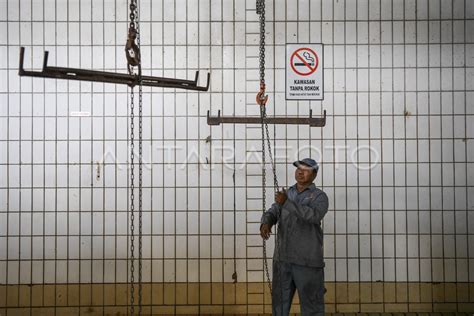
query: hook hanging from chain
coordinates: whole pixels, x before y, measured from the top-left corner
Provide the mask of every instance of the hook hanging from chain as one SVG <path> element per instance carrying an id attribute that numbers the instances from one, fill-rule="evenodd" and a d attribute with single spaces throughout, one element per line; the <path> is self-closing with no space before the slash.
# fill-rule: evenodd
<path id="1" fill-rule="evenodd" d="M 138 66 L 140 71 L 140 47 L 139 40 L 138 9 L 137 0 L 130 0 L 129 8 L 130 12 L 129 16 L 130 20 L 128 33 L 127 40 L 125 47 L 126 56 L 128 69 L 130 75 L 134 74 L 133 73 L 133 67 Z"/>
<path id="2" fill-rule="evenodd" d="M 128 33 L 125 49 L 129 75 L 130 74 L 133 75 L 133 67 L 138 66 L 139 66 L 140 62 L 140 50 L 136 42 L 137 37 L 138 33 L 134 25 L 133 26 L 131 22 Z"/>
<path id="3" fill-rule="evenodd" d="M 256 96 L 256 103 L 261 106 L 265 106 L 268 101 L 268 95 L 265 95 L 266 84 L 265 83 L 265 0 L 256 0 L 256 12 L 259 16 L 260 28 L 259 55 L 259 69 L 260 89 Z"/>
<path id="4" fill-rule="evenodd" d="M 265 95 L 265 89 L 266 91 L 265 83 L 260 83 L 260 89 L 256 96 L 256 100 L 257 104 L 261 106 L 265 106 L 268 100 L 268 95 Z"/>

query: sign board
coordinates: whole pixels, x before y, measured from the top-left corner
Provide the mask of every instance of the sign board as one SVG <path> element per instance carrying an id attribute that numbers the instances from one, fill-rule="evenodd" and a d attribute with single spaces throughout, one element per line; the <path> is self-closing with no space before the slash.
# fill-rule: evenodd
<path id="1" fill-rule="evenodd" d="M 323 100 L 324 96 L 323 92 L 323 44 L 286 44 L 286 100 Z"/>

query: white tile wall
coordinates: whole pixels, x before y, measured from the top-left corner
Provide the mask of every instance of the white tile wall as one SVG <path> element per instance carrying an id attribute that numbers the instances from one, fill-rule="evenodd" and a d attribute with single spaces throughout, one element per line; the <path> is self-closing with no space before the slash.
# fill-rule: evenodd
<path id="1" fill-rule="evenodd" d="M 274 132 L 280 185 L 293 185 L 293 159 L 311 154 L 323 165 L 316 183 L 328 193 L 331 209 L 324 220 L 326 271 L 328 281 L 414 281 L 465 282 L 474 280 L 473 200 L 474 70 L 474 4 L 470 1 L 402 1 L 307 1 L 267 0 L 267 74 L 270 114 L 306 116 L 310 107 L 316 115 L 327 109 L 328 120 L 325 128 L 270 126 L 272 136 Z M 53 65 L 125 72 L 123 49 L 127 25 L 127 1 L 121 0 L 104 2 L 51 0 L 43 2 L 0 1 L 0 248 L 0 283 L 119 282 L 127 280 L 128 232 L 129 228 L 127 178 L 128 99 L 127 87 L 21 77 L 17 75 L 19 45 L 26 46 L 25 68 L 40 69 L 44 49 L 50 51 L 49 64 Z M 211 72 L 211 91 L 199 93 L 157 89 L 144 89 L 144 253 L 145 281 L 191 282 L 230 281 L 235 260 L 240 281 L 263 281 L 261 269 L 262 248 L 257 234 L 262 192 L 259 161 L 260 135 L 258 127 L 228 125 L 210 128 L 204 119 L 209 108 L 214 115 L 220 108 L 225 115 L 259 115 L 253 102 L 258 80 L 258 24 L 253 1 L 164 1 L 141 1 L 142 56 L 145 73 L 192 79 L 195 70 L 201 70 L 201 84 L 207 71 Z M 325 44 L 325 100 L 302 102 L 284 101 L 284 43 L 321 42 Z M 92 117 L 71 117 L 72 111 L 89 111 Z M 272 200 L 271 188 L 267 188 L 267 200 Z M 273 249 L 273 240 L 269 241 L 269 254 Z"/>

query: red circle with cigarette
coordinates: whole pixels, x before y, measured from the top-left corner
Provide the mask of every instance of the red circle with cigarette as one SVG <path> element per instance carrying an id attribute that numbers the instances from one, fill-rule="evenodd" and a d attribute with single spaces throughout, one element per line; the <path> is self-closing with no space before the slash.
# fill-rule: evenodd
<path id="1" fill-rule="evenodd" d="M 315 51 L 309 48 L 300 48 L 291 55 L 290 62 L 291 67 L 296 74 L 303 76 L 307 76 L 313 74 L 316 70 L 318 66 L 319 62 L 319 58 Z"/>

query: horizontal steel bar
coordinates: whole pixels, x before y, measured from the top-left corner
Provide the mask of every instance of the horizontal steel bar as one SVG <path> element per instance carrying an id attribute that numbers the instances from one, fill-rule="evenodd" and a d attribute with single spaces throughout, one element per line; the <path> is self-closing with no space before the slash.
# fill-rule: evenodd
<path id="1" fill-rule="evenodd" d="M 27 71 L 23 69 L 24 59 L 24 47 L 20 47 L 19 76 L 24 76 L 48 78 L 85 81 L 106 83 L 125 84 L 131 87 L 138 85 L 139 81 L 137 75 L 133 75 L 121 73 L 106 72 L 80 69 L 74 68 L 52 67 L 47 66 L 49 52 L 47 50 L 44 55 L 43 66 L 43 71 Z M 201 91 L 206 91 L 209 89 L 210 79 L 210 75 L 208 72 L 206 86 L 198 86 L 199 71 L 196 71 L 195 80 L 189 80 L 150 76 L 142 76 L 142 85 L 145 86 L 171 88 Z"/>
<path id="2" fill-rule="evenodd" d="M 309 125 L 313 127 L 324 127 L 326 124 L 326 111 L 324 110 L 324 117 L 312 118 L 312 110 L 310 110 L 310 114 L 308 118 L 296 117 L 268 117 L 263 120 L 263 122 L 269 124 L 282 124 L 305 125 Z M 219 109 L 217 116 L 210 116 L 210 112 L 208 110 L 207 117 L 207 125 L 218 125 L 226 123 L 243 124 L 262 124 L 262 119 L 259 117 L 231 116 L 221 116 Z"/>

